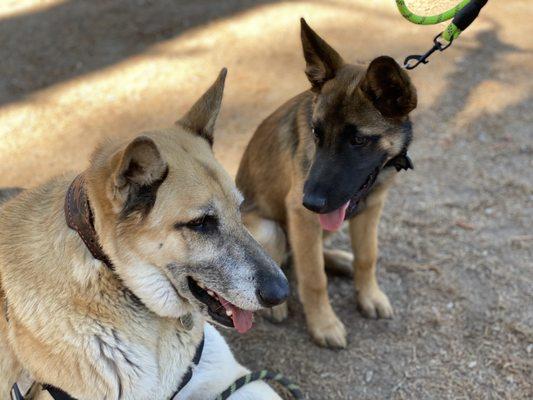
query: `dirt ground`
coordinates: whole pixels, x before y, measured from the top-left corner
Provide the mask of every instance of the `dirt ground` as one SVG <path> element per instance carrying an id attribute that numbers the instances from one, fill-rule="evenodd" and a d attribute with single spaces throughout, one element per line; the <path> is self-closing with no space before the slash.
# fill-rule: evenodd
<path id="1" fill-rule="evenodd" d="M 259 318 L 252 332 L 243 336 L 226 333 L 239 360 L 252 368 L 266 367 L 285 373 L 299 382 L 310 399 L 533 399 L 533 170 L 533 78 L 532 6 L 529 0 L 490 1 L 473 26 L 447 52 L 433 56 L 429 64 L 411 72 L 419 93 L 419 106 L 414 115 L 415 139 L 411 152 L 416 170 L 402 173 L 390 194 L 380 227 L 379 279 L 395 308 L 395 318 L 389 321 L 366 320 L 357 312 L 352 284 L 347 278 L 331 278 L 329 288 L 334 307 L 347 327 L 349 346 L 343 352 L 317 348 L 308 338 L 301 307 L 294 295 L 290 302 L 291 318 L 277 326 Z M 302 16 L 349 60 L 367 60 L 386 53 L 401 61 L 406 55 L 426 50 L 440 27 L 418 27 L 401 19 L 391 0 L 225 1 L 120 0 L 116 1 L 2 0 L 0 8 L 0 187 L 36 185 L 69 169 L 83 169 L 94 146 L 107 135 L 127 135 L 172 123 L 213 80 L 221 66 L 229 67 L 226 94 L 218 125 L 215 152 L 226 168 L 234 174 L 243 148 L 258 123 L 285 100 L 307 88 L 298 34 L 298 18 Z M 437 11 L 455 2 L 410 1 L 418 11 Z M 334 238 L 334 245 L 349 248 L 345 231 Z"/>

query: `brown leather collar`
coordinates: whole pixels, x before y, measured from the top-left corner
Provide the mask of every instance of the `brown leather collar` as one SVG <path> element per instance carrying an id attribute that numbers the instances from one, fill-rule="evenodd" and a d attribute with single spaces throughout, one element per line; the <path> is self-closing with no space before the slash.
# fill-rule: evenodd
<path id="1" fill-rule="evenodd" d="M 101 261 L 109 268 L 113 270 L 113 264 L 103 250 L 98 240 L 98 236 L 94 227 L 93 214 L 90 205 L 85 186 L 85 180 L 83 174 L 79 174 L 72 182 L 67 191 L 64 207 L 67 225 L 72 229 L 76 231 L 85 244 L 88 249 L 95 258 Z"/>

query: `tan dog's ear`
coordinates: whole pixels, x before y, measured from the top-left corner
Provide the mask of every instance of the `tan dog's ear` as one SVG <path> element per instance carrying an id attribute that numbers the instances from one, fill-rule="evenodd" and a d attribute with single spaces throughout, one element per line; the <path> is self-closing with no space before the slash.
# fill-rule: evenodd
<path id="1" fill-rule="evenodd" d="M 180 119 L 176 123 L 196 133 L 207 140 L 213 146 L 213 136 L 215 123 L 221 106 L 227 69 L 223 67 L 216 80 L 212 85 L 192 107 L 185 116 Z"/>
<path id="2" fill-rule="evenodd" d="M 417 106 L 417 97 L 416 90 L 406 72 L 397 64 L 395 60 L 387 56 L 382 56 L 375 59 L 370 63 L 365 76 L 361 82 L 361 89 L 383 116 L 388 117 L 398 117 L 405 116 Z"/>
<path id="3" fill-rule="evenodd" d="M 112 180 L 114 200 L 119 202 L 121 207 L 121 217 L 123 218 L 135 212 L 140 213 L 142 217 L 147 214 L 151 209 L 155 202 L 157 190 L 166 177 L 168 172 L 168 167 L 153 140 L 145 136 L 139 136 L 132 141 L 124 150 L 116 155 L 118 159 L 118 165 L 115 169 L 113 175 Z"/>
<path id="4" fill-rule="evenodd" d="M 344 63 L 343 59 L 337 52 L 312 30 L 303 18 L 301 18 L 301 38 L 304 56 L 306 63 L 306 68 L 305 72 L 314 89 L 319 90 L 326 81 L 332 79 L 335 75 L 337 71 Z"/>

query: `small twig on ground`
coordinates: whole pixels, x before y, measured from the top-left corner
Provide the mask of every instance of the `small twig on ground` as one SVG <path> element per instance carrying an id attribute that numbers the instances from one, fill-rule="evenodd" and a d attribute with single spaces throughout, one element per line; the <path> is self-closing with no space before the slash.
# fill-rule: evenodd
<path id="1" fill-rule="evenodd" d="M 533 235 L 517 235 L 519 236 L 514 236 L 510 238 L 510 241 L 513 242 L 520 242 L 529 241 L 533 241 Z"/>
<path id="2" fill-rule="evenodd" d="M 442 274 L 440 269 L 436 266 L 431 264 L 398 264 L 394 263 L 396 264 L 390 264 L 385 266 L 386 270 L 395 269 L 402 269 L 406 270 L 410 272 L 422 271 L 429 270 L 434 272 L 439 275 L 441 275 Z"/>
<path id="3" fill-rule="evenodd" d="M 475 230 L 475 226 L 463 220 L 458 220 L 455 222 L 455 226 L 459 227 L 465 230 L 471 230 L 469 231 Z"/>
<path id="4" fill-rule="evenodd" d="M 397 390 L 398 391 L 406 380 L 407 380 L 407 374 L 404 374 L 404 376 L 392 389 L 390 394 L 391 398 Z"/>

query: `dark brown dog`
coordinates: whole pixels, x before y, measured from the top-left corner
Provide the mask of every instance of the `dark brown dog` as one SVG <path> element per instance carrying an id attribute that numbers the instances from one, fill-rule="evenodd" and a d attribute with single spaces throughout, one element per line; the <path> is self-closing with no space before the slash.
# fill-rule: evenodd
<path id="1" fill-rule="evenodd" d="M 288 236 L 298 281 L 300 299 L 303 304 L 310 333 L 319 346 L 346 347 L 345 328 L 332 309 L 329 301 L 324 266 L 338 267 L 352 260 L 359 307 L 366 316 L 388 318 L 393 314 L 388 298 L 379 288 L 375 274 L 378 249 L 377 228 L 387 191 L 398 171 L 412 167 L 406 152 L 411 140 L 412 130 L 408 115 L 417 105 L 416 91 L 408 76 L 392 58 L 384 56 L 376 58 L 368 66 L 347 64 L 340 55 L 313 31 L 302 18 L 301 33 L 304 55 L 307 65 L 306 74 L 313 87 L 285 103 L 260 125 L 247 147 L 237 175 L 237 185 L 246 198 L 243 220 L 255 237 L 278 263 L 283 263 L 288 253 L 285 232 Z M 348 219 L 354 255 L 323 249 L 323 231 L 336 231 Z M 273 319 L 280 320 L 287 316 L 286 304 L 273 311 Z"/>

